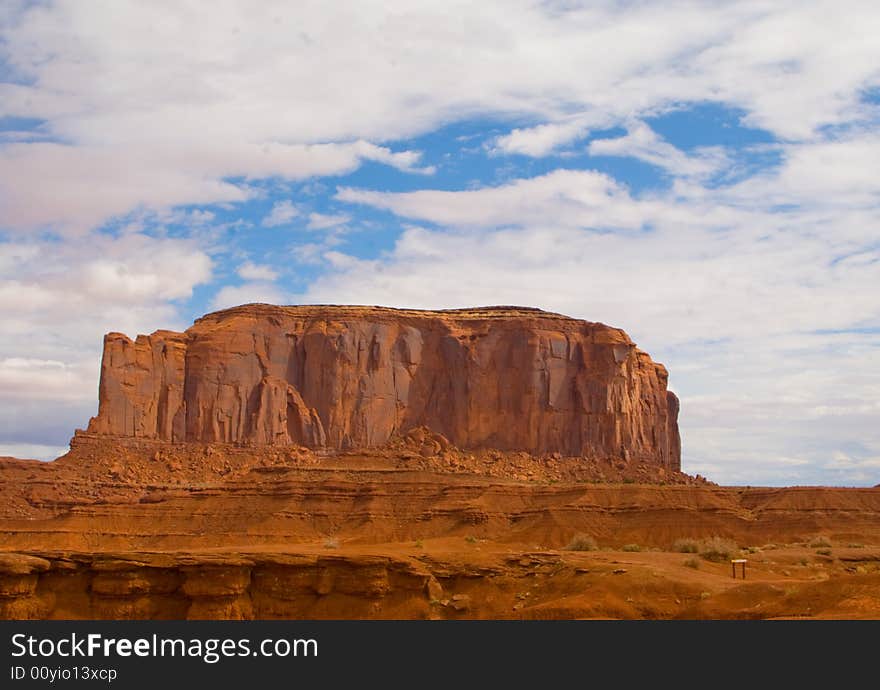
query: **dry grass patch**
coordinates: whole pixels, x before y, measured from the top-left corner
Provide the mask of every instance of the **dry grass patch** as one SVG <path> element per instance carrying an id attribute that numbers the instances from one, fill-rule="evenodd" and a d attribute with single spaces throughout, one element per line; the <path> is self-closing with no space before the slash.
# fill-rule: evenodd
<path id="1" fill-rule="evenodd" d="M 596 541 L 592 536 L 583 534 L 576 534 L 565 547 L 565 550 L 574 551 L 595 551 L 599 549 L 599 547 Z"/>

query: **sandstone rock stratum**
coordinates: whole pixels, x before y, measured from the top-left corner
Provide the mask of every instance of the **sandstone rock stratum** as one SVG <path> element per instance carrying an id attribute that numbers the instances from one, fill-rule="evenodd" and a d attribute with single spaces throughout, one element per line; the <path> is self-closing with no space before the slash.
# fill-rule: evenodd
<path id="1" fill-rule="evenodd" d="M 89 434 L 180 442 L 214 442 L 266 446 L 297 445 L 341 450 L 380 446 L 411 428 L 424 427 L 459 447 L 600 458 L 614 457 L 677 471 L 680 467 L 677 399 L 667 388 L 667 370 L 640 350 L 622 330 L 535 309 L 502 307 L 431 311 L 349 306 L 277 306 L 253 304 L 208 314 L 183 333 L 161 330 L 133 341 L 120 332 L 105 336 L 98 415 L 88 425 Z"/>

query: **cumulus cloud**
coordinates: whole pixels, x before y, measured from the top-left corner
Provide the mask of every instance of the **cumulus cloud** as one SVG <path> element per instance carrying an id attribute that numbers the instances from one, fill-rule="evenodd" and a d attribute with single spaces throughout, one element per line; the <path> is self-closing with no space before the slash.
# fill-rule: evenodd
<path id="1" fill-rule="evenodd" d="M 0 327 L 0 333 L 10 334 L 20 323 L 45 326 L 58 323 L 65 338 L 79 338 L 82 331 L 78 328 L 64 329 L 67 324 L 85 326 L 84 317 L 92 324 L 109 322 L 111 317 L 121 319 L 120 328 L 149 321 L 141 316 L 159 311 L 170 316 L 175 311 L 169 301 L 190 297 L 194 287 L 209 281 L 212 275 L 212 260 L 193 241 L 183 239 L 161 238 L 137 233 L 118 237 L 100 234 L 90 236 L 87 241 L 70 243 L 47 240 L 25 244 L 0 243 L 0 264 L 7 267 L 0 279 L 0 308 L 6 317 Z M 21 343 L 1 338 L 0 352 L 7 352 L 10 348 L 21 347 Z M 30 350 L 30 356 L 41 357 Z"/>
<path id="2" fill-rule="evenodd" d="M 218 150 L 212 145 L 200 150 L 191 142 L 168 148 L 152 148 L 140 140 L 113 146 L 73 145 L 48 142 L 0 146 L 0 201 L 5 206 L 3 225 L 17 232 L 50 228 L 66 234 L 80 234 L 116 216 L 123 215 L 136 208 L 162 210 L 185 204 L 212 204 L 245 202 L 255 197 L 247 183 L 228 181 L 232 177 L 268 178 L 278 176 L 293 180 L 317 176 L 351 172 L 364 160 L 375 160 L 408 171 L 423 172 L 427 169 L 413 167 L 420 154 L 408 151 L 397 152 L 363 141 L 311 145 L 232 143 Z"/>
<path id="3" fill-rule="evenodd" d="M 637 158 L 663 169 L 676 176 L 687 177 L 707 177 L 719 171 L 729 163 L 727 156 L 721 147 L 704 147 L 689 155 L 665 141 L 643 122 L 631 123 L 625 136 L 612 139 L 597 139 L 590 142 L 588 150 L 592 156 L 620 156 Z"/>
<path id="4" fill-rule="evenodd" d="M 610 226 L 637 230 L 644 222 L 645 214 L 640 205 L 633 202 L 626 188 L 607 175 L 596 171 L 556 170 L 543 176 L 516 180 L 501 186 L 462 191 L 421 190 L 407 193 L 391 193 L 351 188 L 341 188 L 336 195 L 337 200 L 390 210 L 403 217 L 418 218 L 452 226 L 473 226 L 526 225 L 538 223 L 551 216 L 554 223 L 577 227 L 600 228 Z"/>
<path id="5" fill-rule="evenodd" d="M 587 134 L 589 127 L 581 120 L 564 122 L 547 123 L 525 128 L 515 128 L 509 133 L 495 138 L 494 142 L 493 151 L 508 154 L 518 154 L 536 157 L 541 157 L 553 152 Z"/>
<path id="6" fill-rule="evenodd" d="M 212 308 L 216 310 L 251 303 L 285 304 L 287 302 L 284 292 L 276 285 L 270 282 L 262 281 L 252 281 L 238 286 L 228 285 L 221 288 L 212 301 Z"/>
<path id="7" fill-rule="evenodd" d="M 57 401 L 72 400 L 77 401 L 90 400 L 93 393 L 91 386 L 94 375 L 93 367 L 84 368 L 81 362 L 70 364 L 56 360 L 46 360 L 23 357 L 7 357 L 0 360 L 0 388 L 3 392 L 0 396 L 15 399 L 32 399 L 48 401 Z"/>
<path id="8" fill-rule="evenodd" d="M 351 217 L 346 214 L 332 214 L 310 213 L 307 227 L 312 230 L 319 230 L 333 228 L 343 225 L 351 221 Z"/>
<path id="9" fill-rule="evenodd" d="M 102 338 L 107 331 L 122 331 L 132 335 L 162 328 L 184 328 L 175 302 L 189 297 L 196 286 L 211 280 L 212 260 L 190 240 L 152 237 L 135 232 L 126 236 L 91 235 L 86 241 L 69 243 L 50 240 L 0 243 L 0 310 L 5 316 L 0 322 L 0 416 L 5 422 L 0 428 L 0 445 L 27 442 L 58 447 L 69 438 L 74 428 L 83 426 L 95 411 Z"/>
<path id="10" fill-rule="evenodd" d="M 767 170 L 751 176 L 729 191 L 745 203 L 759 202 L 766 205 L 806 204 L 812 207 L 845 212 L 876 208 L 880 203 L 880 178 L 877 174 L 876 160 L 880 160 L 880 136 L 876 129 L 862 128 L 837 136 L 821 137 L 812 141 L 786 145 L 780 149 L 783 161 L 779 169 Z"/>
<path id="11" fill-rule="evenodd" d="M 0 190 L 5 224 L 15 228 L 54 227 L 81 230 L 133 208 L 235 202 L 249 198 L 248 179 L 278 176 L 294 179 L 352 171 L 364 160 L 379 161 L 409 172 L 431 173 L 432 166 L 420 167 L 420 153 L 376 144 L 429 131 L 441 123 L 478 114 L 530 117 L 537 125 L 517 128 L 497 140 L 497 149 L 539 155 L 577 137 L 584 123 L 623 121 L 685 102 L 716 101 L 744 109 L 747 122 L 794 141 L 808 138 L 822 127 L 851 122 L 864 116 L 863 91 L 878 84 L 880 12 L 874 2 L 852 2 L 844 13 L 831 1 L 786 4 L 771 9 L 761 3 L 692 2 L 657 5 L 604 2 L 581 6 L 501 0 L 393 7 L 379 0 L 342 4 L 327 23 L 325 6 L 267 2 L 255 13 L 249 3 L 221 3 L 206 14 L 184 6 L 151 6 L 120 0 L 111 13 L 92 3 L 37 4 L 8 14 L 0 25 L 7 67 L 13 78 L 0 85 L 0 115 L 43 120 L 40 141 L 0 144 Z"/>
<path id="12" fill-rule="evenodd" d="M 238 275 L 244 280 L 253 281 L 265 281 L 269 282 L 277 279 L 278 275 L 277 271 L 266 265 L 261 265 L 248 261 L 241 265 L 237 270 Z"/>
<path id="13" fill-rule="evenodd" d="M 286 224 L 299 215 L 299 211 L 293 203 L 288 200 L 284 200 L 275 203 L 269 213 L 263 219 L 261 224 L 265 227 L 275 227 Z"/>

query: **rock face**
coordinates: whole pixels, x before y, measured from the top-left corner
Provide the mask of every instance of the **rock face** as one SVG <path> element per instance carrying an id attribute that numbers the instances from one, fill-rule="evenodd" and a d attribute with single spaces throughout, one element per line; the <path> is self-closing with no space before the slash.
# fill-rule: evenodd
<path id="1" fill-rule="evenodd" d="M 666 389 L 667 372 L 618 329 L 532 309 L 501 307 L 430 312 L 372 307 L 247 305 L 206 315 L 184 333 L 161 331 L 132 340 L 116 332 L 105 336 L 98 415 L 90 421 L 89 433 L 180 442 L 219 442 L 255 445 L 298 445 L 343 449 L 381 445 L 397 433 L 424 425 L 461 448 L 489 448 L 632 460 L 679 470 L 678 400 Z"/>

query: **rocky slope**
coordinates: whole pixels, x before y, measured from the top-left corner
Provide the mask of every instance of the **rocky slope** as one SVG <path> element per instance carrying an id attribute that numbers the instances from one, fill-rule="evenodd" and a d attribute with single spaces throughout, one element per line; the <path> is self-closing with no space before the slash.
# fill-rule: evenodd
<path id="1" fill-rule="evenodd" d="M 633 465 L 620 460 L 439 448 L 427 430 L 420 429 L 384 447 L 344 452 L 291 447 L 166 442 L 79 434 L 70 452 L 52 463 L 0 459 L 0 618 L 385 618 L 768 617 L 798 615 L 872 617 L 880 615 L 880 490 L 828 488 L 725 488 L 654 465 Z M 761 552 L 749 555 L 749 581 L 731 580 L 728 564 L 704 562 L 693 570 L 694 555 L 674 552 L 676 540 L 712 536 L 735 540 L 741 546 L 762 546 Z M 578 533 L 591 536 L 603 550 L 583 553 L 564 549 Z"/>
<path id="2" fill-rule="evenodd" d="M 612 457 L 679 470 L 678 400 L 667 389 L 667 372 L 618 329 L 532 309 L 503 307 L 432 312 L 369 307 L 249 305 L 206 315 L 184 333 L 161 331 L 132 340 L 118 332 L 106 335 L 100 385 L 100 408 L 87 429 L 92 434 L 170 441 L 214 442 L 341 449 L 380 446 L 402 432 L 422 425 L 461 448 L 487 448 L 603 458 Z"/>
<path id="3" fill-rule="evenodd" d="M 452 448 L 427 456 L 418 434 L 399 445 L 350 453 L 116 439 L 80 435 L 69 454 L 54 462 L 0 460 L 0 618 L 416 618 L 739 617 L 814 616 L 874 617 L 880 614 L 880 490 L 828 488 L 724 488 L 682 475 L 581 458 L 532 458 L 519 453 L 468 453 Z M 732 580 L 727 562 L 691 564 L 696 555 L 674 552 L 677 540 L 719 535 L 749 549 L 749 581 Z M 579 534 L 590 535 L 602 550 L 582 552 L 564 548 Z"/>

